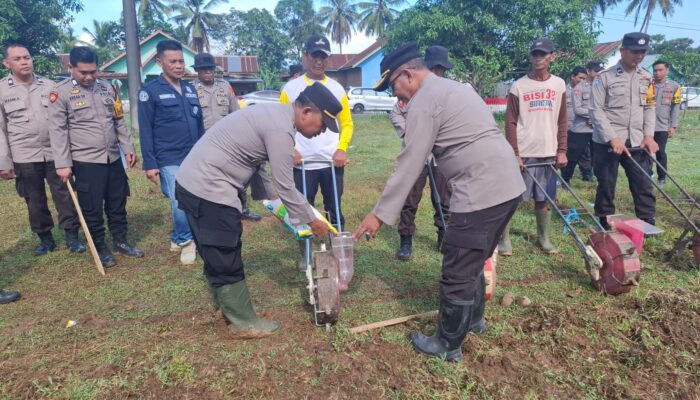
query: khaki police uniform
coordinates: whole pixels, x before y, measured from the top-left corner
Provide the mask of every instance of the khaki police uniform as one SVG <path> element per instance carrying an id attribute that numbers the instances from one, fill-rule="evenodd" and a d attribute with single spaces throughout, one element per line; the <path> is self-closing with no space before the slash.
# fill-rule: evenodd
<path id="1" fill-rule="evenodd" d="M 681 99 L 681 88 L 678 83 L 667 78 L 664 82 L 654 83 L 656 98 L 656 122 L 654 132 L 654 139 L 660 147 L 656 154 L 656 159 L 662 165 L 664 169 L 667 169 L 667 157 L 665 149 L 669 137 L 668 130 L 671 128 L 677 128 L 679 123 L 679 119 Z M 657 167 L 657 173 L 659 181 L 664 181 L 666 176 L 665 172 Z"/>
<path id="2" fill-rule="evenodd" d="M 215 288 L 245 280 L 241 255 L 241 216 L 242 206 L 237 194 L 250 180 L 264 162 L 269 161 L 271 166 L 272 180 L 265 179 L 265 196 L 257 199 L 266 198 L 276 193 L 280 196 L 289 214 L 291 223 L 297 225 L 311 222 L 315 218 L 311 207 L 304 197 L 295 187 L 293 176 L 293 151 L 295 134 L 293 105 L 271 104 L 260 104 L 229 115 L 219 122 L 198 141 L 183 162 L 176 176 L 176 195 L 180 208 L 185 211 L 201 256 L 204 260 L 204 271 L 210 285 Z"/>
<path id="3" fill-rule="evenodd" d="M 205 131 L 225 116 L 239 109 L 238 103 L 229 84 L 222 79 L 215 79 L 213 85 L 209 86 L 203 84 L 199 79 L 194 79 L 193 84 L 197 92 L 204 119 L 204 123 Z"/>
<path id="4" fill-rule="evenodd" d="M 589 178 L 593 175 L 590 169 L 590 158 L 587 163 L 582 163 L 581 160 L 590 150 L 593 128 L 591 123 L 589 110 L 592 85 L 588 80 L 584 80 L 571 90 L 572 98 L 567 101 L 567 105 L 571 101 L 571 111 L 573 115 L 570 116 L 569 129 L 567 155 L 567 164 L 562 170 L 562 177 L 565 181 L 569 182 L 573 175 L 576 165 L 579 165 L 584 178 Z M 567 116 L 569 111 L 567 107 Z"/>
<path id="5" fill-rule="evenodd" d="M 75 181 L 74 185 L 85 220 L 98 250 L 104 243 L 103 208 L 108 217 L 109 227 L 113 240 L 117 243 L 126 243 L 127 230 L 126 209 L 126 199 L 129 194 L 127 178 L 120 154 L 120 149 L 126 154 L 136 154 L 132 136 L 125 124 L 120 97 L 111 84 L 101 79 L 97 79 L 92 88 L 84 88 L 71 78 L 58 83 L 49 96 L 49 121 L 51 145 L 56 169 L 71 167 Z"/>
<path id="6" fill-rule="evenodd" d="M 428 171 L 427 162 L 409 193 L 400 214 L 400 221 L 398 225 L 398 233 L 402 236 L 414 236 L 416 229 L 415 218 L 420 201 L 421 201 L 427 179 L 430 185 L 431 191 L 431 199 L 434 210 L 434 225 L 440 232 L 444 232 L 445 228 L 440 211 L 441 210 L 446 223 L 449 217 L 449 204 L 450 198 L 449 185 L 447 181 L 435 164 L 431 155 L 427 161 L 432 165 L 435 182 L 428 179 Z M 407 114 L 406 105 L 402 105 L 401 101 L 397 101 L 389 114 L 389 118 L 396 131 L 397 135 L 403 141 L 405 135 L 406 115 Z M 433 194 L 436 190 L 440 197 L 439 203 Z"/>
<path id="7" fill-rule="evenodd" d="M 620 60 L 616 65 L 601 72 L 594 81 L 592 91 L 592 99 L 589 108 L 593 129 L 593 150 L 594 172 L 598 181 L 595 204 L 596 215 L 603 217 L 615 213 L 614 197 L 619 164 L 623 166 L 628 179 L 635 206 L 635 213 L 638 218 L 653 222 L 655 211 L 655 198 L 652 185 L 640 170 L 630 162 L 626 155 L 619 156 L 611 152 L 610 140 L 617 137 L 628 147 L 639 147 L 645 135 L 653 137 L 655 122 L 655 93 L 650 74 L 640 67 L 633 71 L 625 71 Z M 651 161 L 645 152 L 633 151 L 632 156 L 648 171 Z"/>
<path id="8" fill-rule="evenodd" d="M 438 166 L 451 185 L 452 191 L 450 202 L 450 223 L 443 242 L 443 267 L 440 282 L 442 299 L 461 301 L 474 299 L 485 259 L 491 255 L 525 188 L 513 150 L 499 130 L 491 112 L 478 94 L 469 86 L 430 73 L 423 80 L 420 88 L 409 102 L 406 120 L 405 146 L 397 157 L 394 173 L 389 179 L 373 212 L 384 223 L 392 225 L 396 223 L 411 188 L 406 182 L 415 182 L 425 164 L 416 160 L 426 160 L 431 152 Z"/>
<path id="9" fill-rule="evenodd" d="M 38 234 L 49 232 L 54 225 L 51 213 L 48 207 L 44 181 L 49 185 L 55 206 L 58 212 L 59 228 L 66 230 L 78 230 L 79 222 L 67 188 L 56 174 L 50 143 L 48 113 L 49 95 L 56 83 L 37 75 L 30 85 L 18 84 L 10 74 L 0 81 L 0 170 L 14 170 L 16 175 L 15 184 L 17 192 L 27 202 L 30 226 L 33 232 Z"/>

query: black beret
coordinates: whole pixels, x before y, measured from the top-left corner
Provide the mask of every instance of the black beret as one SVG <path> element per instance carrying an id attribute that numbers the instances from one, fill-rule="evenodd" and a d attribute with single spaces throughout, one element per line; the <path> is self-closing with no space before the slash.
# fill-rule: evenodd
<path id="1" fill-rule="evenodd" d="M 379 91 L 385 91 L 389 85 L 389 78 L 394 71 L 404 64 L 416 58 L 420 58 L 420 54 L 418 46 L 416 42 L 409 42 L 400 46 L 392 51 L 383 58 L 380 64 L 380 79 L 375 84 L 374 90 Z"/>

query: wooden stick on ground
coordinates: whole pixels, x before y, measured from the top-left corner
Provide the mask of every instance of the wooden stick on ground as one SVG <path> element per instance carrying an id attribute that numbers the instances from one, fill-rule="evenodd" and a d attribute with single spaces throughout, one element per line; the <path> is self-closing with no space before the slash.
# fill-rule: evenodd
<path id="1" fill-rule="evenodd" d="M 101 275 L 105 276 L 105 272 L 98 255 L 97 251 L 90 233 L 86 223 L 84 219 L 83 214 L 76 195 L 69 180 L 66 183 L 78 215 L 84 233 L 88 243 L 88 246 L 90 250 L 95 263 L 97 269 Z"/>
<path id="2" fill-rule="evenodd" d="M 359 333 L 378 328 L 380 328 L 398 324 L 407 322 L 411 320 L 422 318 L 434 317 L 438 315 L 438 310 L 432 311 L 391 319 L 354 327 L 349 330 L 352 333 Z"/>

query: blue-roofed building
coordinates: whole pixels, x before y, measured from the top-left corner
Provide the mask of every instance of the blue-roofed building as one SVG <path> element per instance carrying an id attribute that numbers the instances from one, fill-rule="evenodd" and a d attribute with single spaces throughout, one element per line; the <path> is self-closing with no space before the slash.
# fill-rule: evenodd
<path id="1" fill-rule="evenodd" d="M 345 87 L 373 87 L 380 77 L 380 63 L 384 55 L 383 47 L 386 42 L 386 38 L 380 38 L 366 49 L 359 53 L 354 55 L 331 55 L 327 69 L 326 68 L 327 75 L 336 80 Z"/>

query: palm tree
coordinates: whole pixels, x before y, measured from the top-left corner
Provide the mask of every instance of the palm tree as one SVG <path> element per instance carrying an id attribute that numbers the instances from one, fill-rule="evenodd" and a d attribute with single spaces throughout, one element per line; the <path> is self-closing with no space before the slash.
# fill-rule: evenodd
<path id="1" fill-rule="evenodd" d="M 61 34 L 60 40 L 58 46 L 58 53 L 68 53 L 76 46 L 81 45 L 88 45 L 80 40 L 76 37 L 73 27 L 68 26 Z"/>
<path id="2" fill-rule="evenodd" d="M 101 22 L 93 19 L 93 25 L 94 27 L 92 31 L 86 27 L 83 27 L 82 31 L 86 33 L 90 36 L 93 46 L 99 48 L 109 48 L 113 47 L 114 43 L 114 37 L 113 24 L 109 21 Z"/>
<path id="3" fill-rule="evenodd" d="M 641 27 L 641 31 L 646 33 L 648 29 L 651 17 L 653 12 L 658 5 L 661 10 L 662 14 L 666 18 L 674 13 L 676 5 L 682 6 L 682 0 L 631 0 L 625 11 L 626 16 L 634 12 L 635 14 L 635 26 L 642 10 L 645 10 L 645 12 Z"/>
<path id="4" fill-rule="evenodd" d="M 210 46 L 208 34 L 209 28 L 219 16 L 208 11 L 220 4 L 227 3 L 229 0 L 174 0 L 170 7 L 179 14 L 171 18 L 175 23 L 184 24 L 191 38 L 190 44 L 199 54 L 205 51 L 210 52 Z"/>
<path id="5" fill-rule="evenodd" d="M 356 6 L 352 0 L 326 0 L 327 6 L 322 7 L 319 11 L 320 20 L 326 22 L 325 32 L 330 35 L 332 41 L 338 43 L 340 47 L 340 52 L 342 55 L 342 43 L 348 43 L 357 24 L 359 16 L 356 10 Z"/>
<path id="6" fill-rule="evenodd" d="M 383 36 L 387 26 L 393 22 L 398 15 L 399 11 L 393 7 L 405 4 L 407 0 L 375 0 L 358 3 L 358 7 L 362 10 L 359 16 L 360 18 L 359 29 L 363 31 L 369 36 L 375 35 L 380 37 Z"/>
<path id="7" fill-rule="evenodd" d="M 170 15 L 171 9 L 163 1 L 159 0 L 136 0 L 136 4 L 138 4 L 137 15 L 138 13 L 139 18 L 147 18 L 152 17 L 155 15 Z"/>

